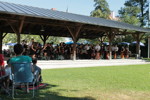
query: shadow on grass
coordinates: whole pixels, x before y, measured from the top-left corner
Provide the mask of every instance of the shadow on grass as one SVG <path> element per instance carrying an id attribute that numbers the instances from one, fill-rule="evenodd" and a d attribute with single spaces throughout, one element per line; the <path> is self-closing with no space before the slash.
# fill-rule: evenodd
<path id="1" fill-rule="evenodd" d="M 18 92 L 19 96 L 20 94 L 19 98 L 15 99 L 14 100 L 97 100 L 92 97 L 71 97 L 61 96 L 59 92 L 55 92 L 50 91 L 50 88 L 59 87 L 56 85 L 48 84 L 45 88 L 41 89 L 35 90 L 35 96 L 36 97 L 32 98 L 32 91 L 30 91 L 30 94 L 24 94 L 24 91 L 20 90 L 22 91 Z M 2 96 L 0 93 L 0 100 L 13 100 L 11 97 L 11 96 L 6 95 L 2 94 Z M 59 89 L 58 91 L 60 90 L 61 91 L 68 91 L 64 89 Z M 76 91 L 77 93 L 77 90 L 70 90 L 72 91 Z"/>

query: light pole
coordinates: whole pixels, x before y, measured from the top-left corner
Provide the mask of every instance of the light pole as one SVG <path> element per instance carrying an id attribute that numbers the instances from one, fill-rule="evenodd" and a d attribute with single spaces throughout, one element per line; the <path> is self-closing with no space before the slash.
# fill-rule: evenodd
<path id="1" fill-rule="evenodd" d="M 148 1 L 148 29 L 150 24 L 149 22 L 150 20 L 150 7 L 149 2 L 150 4 L 149 0 Z M 150 58 L 150 35 L 148 38 L 148 58 Z"/>
<path id="2" fill-rule="evenodd" d="M 69 1 L 68 0 L 66 1 L 67 5 L 66 11 L 68 14 L 69 10 Z"/>
<path id="3" fill-rule="evenodd" d="M 148 28 L 150 28 L 149 25 L 150 27 L 150 7 L 149 2 L 150 4 L 149 0 L 148 1 Z"/>

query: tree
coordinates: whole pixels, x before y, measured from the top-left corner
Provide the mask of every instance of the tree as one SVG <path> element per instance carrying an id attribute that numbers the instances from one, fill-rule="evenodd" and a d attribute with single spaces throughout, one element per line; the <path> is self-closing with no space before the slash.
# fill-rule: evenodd
<path id="1" fill-rule="evenodd" d="M 149 14 L 148 10 L 149 12 L 148 7 L 148 0 L 126 0 L 125 4 L 124 2 L 125 7 L 122 7 L 119 11 L 119 16 L 121 21 L 127 23 L 132 24 L 138 26 L 144 27 L 146 24 L 148 20 L 148 12 Z M 132 35 L 126 35 L 124 39 L 123 40 L 127 42 L 135 41 L 134 40 L 134 39 Z"/>
<path id="2" fill-rule="evenodd" d="M 107 4 L 106 0 L 94 0 L 95 4 L 94 3 L 95 9 L 91 12 L 91 16 L 95 17 L 106 18 L 104 19 L 109 19 L 110 13 L 110 11 L 108 3 Z"/>
<path id="3" fill-rule="evenodd" d="M 139 26 L 140 25 L 140 21 L 138 17 L 137 16 L 138 13 L 140 13 L 140 11 L 138 7 L 123 7 L 125 8 L 121 8 L 119 11 L 119 16 L 121 21 L 127 23 Z"/>
<path id="4" fill-rule="evenodd" d="M 94 0 L 95 4 L 94 5 L 95 9 L 91 12 L 91 16 L 94 17 L 102 18 L 109 19 L 110 19 L 110 16 L 111 12 L 109 8 L 109 6 L 106 0 Z M 90 40 L 87 40 L 94 44 L 99 44 L 100 43 L 99 38 L 98 36 L 98 38 Z"/>
<path id="5" fill-rule="evenodd" d="M 124 5 L 126 6 L 123 8 L 121 8 L 120 12 L 119 10 L 119 14 L 123 15 L 125 17 L 129 16 L 133 19 L 130 20 L 132 20 L 137 17 L 136 21 L 135 22 L 139 20 L 140 22 L 139 26 L 140 25 L 142 27 L 146 25 L 148 18 L 149 14 L 148 16 L 149 12 L 149 1 L 147 0 L 127 0 Z"/>

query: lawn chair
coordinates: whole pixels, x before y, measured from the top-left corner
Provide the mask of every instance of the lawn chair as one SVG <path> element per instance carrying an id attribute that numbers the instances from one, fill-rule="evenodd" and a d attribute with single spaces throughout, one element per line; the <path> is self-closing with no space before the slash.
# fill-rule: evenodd
<path id="1" fill-rule="evenodd" d="M 32 67 L 31 63 L 27 63 L 26 62 L 22 63 L 13 63 L 11 64 L 12 72 L 12 95 L 13 99 L 14 97 L 15 86 L 20 85 L 26 85 L 26 92 L 30 91 L 28 90 L 29 84 L 31 84 L 32 82 L 33 88 L 35 87 L 34 86 L 36 81 L 36 77 L 38 76 L 34 76 L 34 74 L 32 72 Z M 31 97 L 34 97 L 34 90 L 35 89 L 33 89 L 33 96 Z"/>

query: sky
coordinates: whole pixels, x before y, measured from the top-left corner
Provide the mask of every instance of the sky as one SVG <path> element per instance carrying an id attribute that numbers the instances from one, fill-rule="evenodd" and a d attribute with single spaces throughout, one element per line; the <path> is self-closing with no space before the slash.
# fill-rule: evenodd
<path id="1" fill-rule="evenodd" d="M 94 0 L 0 0 L 1 1 L 13 3 L 25 5 L 36 7 L 45 8 L 47 9 L 56 8 L 56 10 L 63 11 L 65 12 L 67 9 L 68 7 L 68 12 L 71 13 L 73 13 L 83 15 L 89 16 L 91 11 L 94 10 Z M 115 12 L 117 16 L 118 11 L 122 6 L 123 8 L 123 5 L 125 1 L 126 0 L 105 0 L 108 2 L 110 10 Z M 119 2 L 116 2 L 117 1 Z"/>

